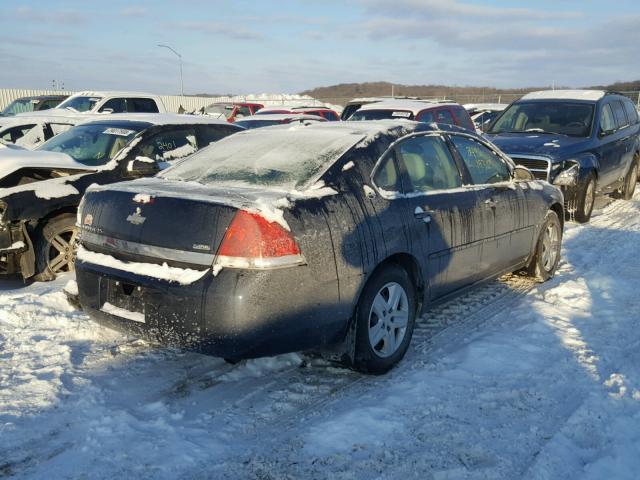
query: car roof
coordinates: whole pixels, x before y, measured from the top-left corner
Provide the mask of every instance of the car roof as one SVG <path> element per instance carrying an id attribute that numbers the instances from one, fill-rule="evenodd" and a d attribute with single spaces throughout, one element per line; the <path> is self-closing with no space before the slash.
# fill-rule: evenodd
<path id="1" fill-rule="evenodd" d="M 307 120 L 327 121 L 324 118 L 319 116 L 306 114 L 288 113 L 283 114 L 264 114 L 248 116 L 242 117 L 236 121 L 260 121 L 271 120 L 278 121 L 291 119 L 296 121 L 309 119 Z"/>
<path id="2" fill-rule="evenodd" d="M 525 95 L 520 100 L 576 100 L 597 101 L 604 97 L 607 93 L 603 90 L 575 89 L 573 90 L 549 90 L 532 92 Z"/>
<path id="3" fill-rule="evenodd" d="M 422 100 L 414 100 L 394 99 L 392 100 L 385 100 L 377 102 L 365 104 L 359 110 L 363 111 L 370 110 L 398 110 L 411 111 L 415 116 L 422 111 L 439 107 L 446 106 L 459 105 L 453 102 L 438 103 Z"/>
<path id="4" fill-rule="evenodd" d="M 182 114 L 160 113 L 116 113 L 114 114 L 106 114 L 104 120 L 100 119 L 96 119 L 90 123 L 101 122 L 119 121 L 142 122 L 147 123 L 149 126 L 154 125 L 169 125 L 192 124 L 206 124 L 233 125 L 224 120 L 206 115 L 192 115 Z"/>
<path id="5" fill-rule="evenodd" d="M 149 93 L 128 91 L 84 91 L 80 92 L 77 92 L 71 96 L 76 97 L 80 96 L 99 97 L 109 97 L 113 96 L 120 97 L 130 97 L 134 96 L 151 97 L 157 97 L 157 95 Z"/>
<path id="6" fill-rule="evenodd" d="M 478 103 L 476 104 L 466 104 L 462 106 L 467 110 L 484 111 L 501 111 L 507 108 L 509 104 L 495 103 Z"/>
<path id="7" fill-rule="evenodd" d="M 254 102 L 242 102 L 222 101 L 220 102 L 214 102 L 208 105 L 206 108 L 217 105 L 232 106 L 258 106 L 263 105 L 262 103 Z"/>

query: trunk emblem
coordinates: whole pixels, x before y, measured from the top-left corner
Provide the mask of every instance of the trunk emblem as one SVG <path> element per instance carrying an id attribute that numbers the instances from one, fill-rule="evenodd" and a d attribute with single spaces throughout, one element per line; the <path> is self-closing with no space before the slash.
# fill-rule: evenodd
<path id="1" fill-rule="evenodd" d="M 141 216 L 141 211 L 140 207 L 137 207 L 135 212 L 127 217 L 127 221 L 135 225 L 141 225 L 146 221 L 146 217 Z"/>
<path id="2" fill-rule="evenodd" d="M 195 244 L 191 247 L 194 249 L 198 250 L 202 250 L 209 251 L 210 249 L 211 248 L 207 245 L 203 244 Z"/>

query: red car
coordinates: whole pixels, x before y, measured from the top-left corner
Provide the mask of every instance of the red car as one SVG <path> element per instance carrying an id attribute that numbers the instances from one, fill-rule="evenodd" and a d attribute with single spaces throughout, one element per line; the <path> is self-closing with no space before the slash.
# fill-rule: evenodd
<path id="1" fill-rule="evenodd" d="M 327 107 L 315 106 L 304 106 L 298 107 L 278 106 L 276 107 L 267 107 L 260 110 L 256 115 L 273 114 L 302 114 L 318 116 L 330 121 L 340 121 L 340 116 L 335 111 Z"/>
<path id="2" fill-rule="evenodd" d="M 367 120 L 398 119 L 414 120 L 420 122 L 456 125 L 475 132 L 475 127 L 467 111 L 459 104 L 452 102 L 446 102 L 442 103 L 433 101 L 423 100 L 407 100 L 393 99 L 362 105 L 349 119 L 350 121 Z"/>
<path id="3" fill-rule="evenodd" d="M 214 103 L 205 108 L 204 113 L 208 115 L 217 116 L 221 118 L 224 116 L 228 122 L 233 123 L 237 119 L 254 115 L 259 110 L 263 108 L 264 104 L 255 103 L 233 102 L 220 102 L 218 103 Z"/>

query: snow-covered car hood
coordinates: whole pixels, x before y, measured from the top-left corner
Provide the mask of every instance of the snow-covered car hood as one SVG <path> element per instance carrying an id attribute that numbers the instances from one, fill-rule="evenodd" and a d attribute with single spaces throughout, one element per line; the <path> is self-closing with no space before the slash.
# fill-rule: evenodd
<path id="1" fill-rule="evenodd" d="M 573 137 L 558 135 L 531 133 L 507 133 L 494 135 L 488 134 L 484 135 L 507 155 L 526 154 L 547 156 L 555 160 L 561 160 L 586 149 L 586 145 L 590 140 L 589 138 Z"/>
<path id="2" fill-rule="evenodd" d="M 39 150 L 33 151 L 25 149 L 15 148 L 0 148 L 0 178 L 3 178 L 12 173 L 22 168 L 60 168 L 73 169 L 87 171 L 96 170 L 96 167 L 90 167 L 74 160 L 72 157 L 64 153 L 44 151 Z"/>

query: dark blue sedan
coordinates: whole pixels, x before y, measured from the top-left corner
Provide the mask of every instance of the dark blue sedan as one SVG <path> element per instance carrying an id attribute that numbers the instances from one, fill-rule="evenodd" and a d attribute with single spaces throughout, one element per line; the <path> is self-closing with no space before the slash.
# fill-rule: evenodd
<path id="1" fill-rule="evenodd" d="M 518 269 L 543 281 L 553 276 L 559 260 L 564 216 L 561 191 L 515 164 L 490 143 L 475 134 L 457 127 L 405 121 L 327 123 L 248 130 L 224 139 L 155 177 L 89 189 L 78 216 L 82 231 L 76 266 L 80 302 L 87 313 L 105 325 L 163 343 L 178 345 L 233 360 L 330 346 L 340 349 L 344 362 L 363 372 L 384 373 L 402 358 L 409 346 L 416 318 L 424 309 L 457 295 L 478 283 Z"/>

